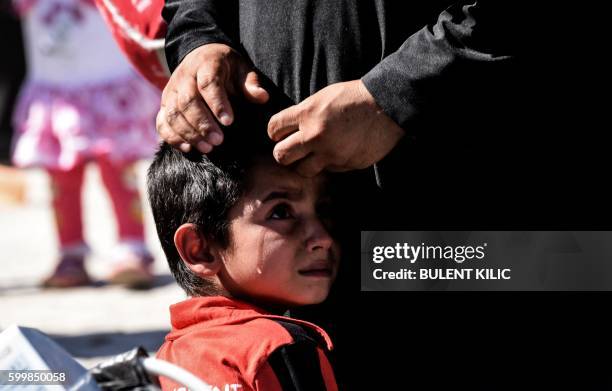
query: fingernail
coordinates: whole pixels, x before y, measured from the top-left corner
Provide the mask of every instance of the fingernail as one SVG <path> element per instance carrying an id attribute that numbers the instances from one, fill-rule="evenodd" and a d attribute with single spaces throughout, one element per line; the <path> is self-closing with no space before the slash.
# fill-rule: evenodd
<path id="1" fill-rule="evenodd" d="M 283 164 L 281 163 L 282 157 L 283 157 L 281 152 L 274 150 L 273 152 L 273 156 L 274 158 L 277 162 Z"/>
<path id="2" fill-rule="evenodd" d="M 201 141 L 197 143 L 197 147 L 199 151 L 205 154 L 210 152 L 212 150 L 212 146 L 206 142 L 205 141 Z"/>
<path id="3" fill-rule="evenodd" d="M 187 153 L 190 151 L 191 147 L 191 145 L 187 143 L 181 143 L 179 146 L 179 148 L 182 152 Z"/>
<path id="4" fill-rule="evenodd" d="M 216 146 L 220 145 L 221 144 L 223 140 L 223 136 L 219 133 L 217 132 L 213 132 L 209 134 L 208 139 L 207 141 L 212 144 Z"/>
<path id="5" fill-rule="evenodd" d="M 219 117 L 220 123 L 225 126 L 229 126 L 231 124 L 232 120 L 228 113 L 224 112 L 222 112 Z"/>

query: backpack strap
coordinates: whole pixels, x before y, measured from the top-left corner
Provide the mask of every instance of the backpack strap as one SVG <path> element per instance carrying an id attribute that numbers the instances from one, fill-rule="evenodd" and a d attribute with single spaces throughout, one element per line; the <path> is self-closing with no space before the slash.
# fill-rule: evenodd
<path id="1" fill-rule="evenodd" d="M 276 375 L 284 391 L 326 391 L 325 383 L 321 369 L 318 350 L 320 345 L 316 338 L 312 335 L 303 327 L 297 324 L 276 319 L 272 319 L 287 330 L 292 337 L 294 342 L 291 344 L 282 346 L 277 349 L 269 356 L 268 361 Z"/>

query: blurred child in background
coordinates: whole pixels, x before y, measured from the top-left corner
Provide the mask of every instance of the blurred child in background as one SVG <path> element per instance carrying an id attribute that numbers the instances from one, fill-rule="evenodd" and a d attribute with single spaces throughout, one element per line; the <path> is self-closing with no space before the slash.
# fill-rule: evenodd
<path id="1" fill-rule="evenodd" d="M 147 287 L 152 281 L 152 257 L 146 248 L 144 240 L 141 199 L 138 192 L 134 164 L 137 160 L 151 156 L 158 143 L 153 121 L 159 106 L 159 93 L 135 74 L 116 46 L 92 0 L 13 0 L 22 20 L 28 67 L 27 75 L 13 118 L 16 130 L 13 160 L 18 167 L 41 167 L 47 169 L 52 183 L 53 205 L 60 249 L 59 260 L 52 274 L 43 282 L 43 286 L 60 288 L 86 285 L 91 282 L 86 270 L 84 261 L 89 252 L 83 233 L 81 203 L 81 194 L 86 162 L 93 161 L 98 164 L 103 182 L 111 198 L 117 222 L 119 243 L 114 253 L 109 281 L 136 288 Z"/>

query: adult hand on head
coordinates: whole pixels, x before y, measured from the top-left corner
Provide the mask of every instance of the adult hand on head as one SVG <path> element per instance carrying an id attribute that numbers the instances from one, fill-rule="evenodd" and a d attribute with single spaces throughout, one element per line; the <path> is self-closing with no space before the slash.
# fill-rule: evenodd
<path id="1" fill-rule="evenodd" d="M 315 176 L 323 170 L 342 171 L 365 168 L 379 161 L 390 152 L 404 134 L 404 130 L 383 112 L 360 80 L 331 84 L 298 104 L 290 107 L 274 115 L 270 120 L 268 126 L 268 136 L 277 143 L 274 149 L 274 157 L 280 164 L 287 165 L 297 162 L 296 171 L 305 177 Z"/>
<path id="2" fill-rule="evenodd" d="M 194 146 L 203 153 L 208 153 L 223 141 L 223 133 L 218 123 L 228 126 L 233 122 L 234 114 L 228 96 L 243 94 L 247 100 L 257 103 L 265 103 L 269 98 L 267 91 L 260 86 L 257 74 L 247 60 L 228 45 L 214 43 L 201 46 L 188 54 L 174 71 L 162 94 L 161 106 L 156 119 L 156 128 L 163 140 L 187 153 Z"/>

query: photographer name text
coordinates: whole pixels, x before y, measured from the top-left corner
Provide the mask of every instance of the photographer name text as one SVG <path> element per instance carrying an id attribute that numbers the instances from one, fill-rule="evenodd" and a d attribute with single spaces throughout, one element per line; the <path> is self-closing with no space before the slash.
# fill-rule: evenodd
<path id="1" fill-rule="evenodd" d="M 511 280 L 511 268 L 472 267 L 448 267 L 449 261 L 456 265 L 466 262 L 472 262 L 471 266 L 485 266 L 477 263 L 483 263 L 486 255 L 487 242 L 477 246 L 445 246 L 420 244 L 416 246 L 405 243 L 397 243 L 393 246 L 377 246 L 372 249 L 372 262 L 377 265 L 390 262 L 402 264 L 413 268 L 403 268 L 393 271 L 385 271 L 381 266 L 373 269 L 373 278 L 377 280 Z"/>

